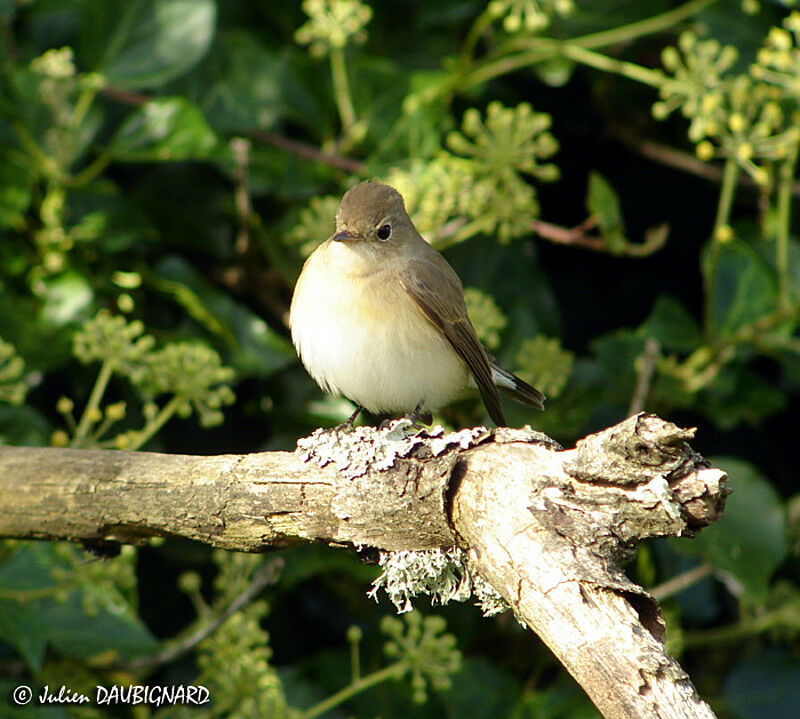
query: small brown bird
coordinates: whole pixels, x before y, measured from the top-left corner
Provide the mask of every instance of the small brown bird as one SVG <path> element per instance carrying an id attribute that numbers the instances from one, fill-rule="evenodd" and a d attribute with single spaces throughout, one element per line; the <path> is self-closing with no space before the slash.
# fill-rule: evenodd
<path id="1" fill-rule="evenodd" d="M 376 182 L 363 182 L 345 193 L 336 216 L 335 233 L 307 259 L 295 288 L 290 311 L 291 337 L 303 364 L 323 390 L 345 396 L 358 405 L 350 423 L 362 408 L 374 413 L 406 412 L 415 420 L 431 421 L 431 411 L 443 406 L 474 381 L 491 418 L 498 425 L 506 424 L 497 388 L 531 406 L 543 409 L 544 395 L 504 368 L 482 347 L 467 313 L 461 281 L 446 260 L 419 235 L 406 211 L 401 195 L 392 187 Z"/>

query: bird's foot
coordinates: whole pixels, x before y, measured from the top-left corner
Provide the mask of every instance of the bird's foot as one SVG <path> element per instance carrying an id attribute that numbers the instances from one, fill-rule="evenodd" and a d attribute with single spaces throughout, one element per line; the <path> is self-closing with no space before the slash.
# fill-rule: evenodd
<path id="1" fill-rule="evenodd" d="M 351 433 L 354 429 L 354 422 L 362 411 L 362 407 L 357 406 L 355 411 L 345 421 L 334 427 L 331 431 L 338 436 L 341 433 Z"/>
<path id="2" fill-rule="evenodd" d="M 413 425 L 420 426 L 418 425 L 430 426 L 432 422 L 432 413 L 428 410 L 422 409 L 422 402 L 420 402 L 411 413 L 406 415 L 406 417 Z"/>

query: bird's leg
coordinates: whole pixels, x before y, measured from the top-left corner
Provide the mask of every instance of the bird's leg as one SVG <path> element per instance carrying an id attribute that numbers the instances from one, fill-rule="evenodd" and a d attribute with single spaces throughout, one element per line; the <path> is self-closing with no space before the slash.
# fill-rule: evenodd
<path id="1" fill-rule="evenodd" d="M 422 408 L 424 402 L 420 401 L 413 411 L 404 415 L 404 418 L 411 422 L 412 425 L 419 428 L 422 425 L 430 425 L 432 421 L 432 416 L 431 412 Z M 386 429 L 396 420 L 392 417 L 388 417 L 379 424 L 378 429 L 382 430 Z"/>
<path id="2" fill-rule="evenodd" d="M 360 405 L 356 405 L 355 411 L 350 415 L 348 419 L 338 425 L 334 428 L 334 432 L 337 434 L 341 431 L 352 432 L 354 428 L 354 423 L 357 418 L 363 409 Z"/>
<path id="3" fill-rule="evenodd" d="M 422 409 L 422 401 L 420 401 L 412 412 L 405 417 L 410 420 L 412 424 L 416 425 L 420 423 L 427 426 L 431 425 L 432 419 L 432 414 L 430 411 Z"/>

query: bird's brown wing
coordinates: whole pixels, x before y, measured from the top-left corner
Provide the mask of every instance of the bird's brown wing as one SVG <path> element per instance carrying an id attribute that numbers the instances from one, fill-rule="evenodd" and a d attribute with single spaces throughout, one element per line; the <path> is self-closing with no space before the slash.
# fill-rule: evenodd
<path id="1" fill-rule="evenodd" d="M 493 421 L 500 427 L 506 424 L 497 388 L 493 381 L 490 363 L 469 319 L 463 297 L 463 291 L 460 281 L 455 273 L 442 258 L 441 262 L 413 261 L 404 264 L 400 277 L 401 284 L 425 315 L 442 333 L 472 373 L 485 406 Z"/>

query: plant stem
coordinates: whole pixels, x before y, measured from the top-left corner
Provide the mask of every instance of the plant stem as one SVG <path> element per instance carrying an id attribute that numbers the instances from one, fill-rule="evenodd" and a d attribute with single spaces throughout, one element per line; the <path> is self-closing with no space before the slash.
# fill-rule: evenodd
<path id="1" fill-rule="evenodd" d="M 728 643 L 752 637 L 765 632 L 775 627 L 786 626 L 793 624 L 791 620 L 787 621 L 786 612 L 792 609 L 782 606 L 757 617 L 744 619 L 734 624 L 711 629 L 686 632 L 682 639 L 682 645 L 684 649 L 699 647 L 707 647 L 714 644 Z"/>
<path id="2" fill-rule="evenodd" d="M 75 131 L 83 121 L 93 102 L 96 96 L 97 92 L 96 88 L 85 87 L 81 92 L 73 108 L 70 118 L 70 127 Z"/>
<path id="3" fill-rule="evenodd" d="M 14 601 L 22 603 L 53 597 L 60 594 L 66 593 L 70 593 L 80 587 L 77 582 L 70 581 L 64 583 L 22 590 L 17 590 L 0 588 L 0 599 L 7 601 Z"/>
<path id="4" fill-rule="evenodd" d="M 555 56 L 559 54 L 557 48 L 561 43 L 540 37 L 537 41 L 537 47 L 533 49 L 514 54 L 503 55 L 499 57 L 489 58 L 464 75 L 459 82 L 455 83 L 457 89 L 462 91 L 484 83 L 495 78 Z"/>
<path id="5" fill-rule="evenodd" d="M 64 178 L 63 183 L 70 187 L 82 187 L 102 173 L 111 162 L 111 157 L 106 153 L 102 153 L 82 170 L 76 174 Z"/>
<path id="6" fill-rule="evenodd" d="M 99 409 L 100 402 L 112 375 L 114 367 L 114 363 L 107 358 L 103 363 L 99 372 L 93 388 L 86 406 L 82 414 L 71 444 L 72 448 L 81 447 L 87 435 L 92 424 L 90 417 Z"/>
<path id="7" fill-rule="evenodd" d="M 638 377 L 635 389 L 628 409 L 627 416 L 632 416 L 641 412 L 645 409 L 647 398 L 649 394 L 655 374 L 656 365 L 661 351 L 660 343 L 652 336 L 647 338 L 642 354 L 637 357 L 635 363 Z"/>
<path id="8" fill-rule="evenodd" d="M 371 687 L 390 679 L 398 678 L 406 672 L 409 666 L 403 661 L 399 662 L 369 675 L 353 683 L 302 713 L 298 719 L 312 719 L 326 712 Z"/>
<path id="9" fill-rule="evenodd" d="M 11 123 L 12 129 L 26 152 L 35 162 L 42 174 L 49 179 L 57 183 L 61 183 L 63 179 L 63 173 L 55 160 L 43 152 L 39 146 L 23 124 L 17 120 Z"/>
<path id="10" fill-rule="evenodd" d="M 477 85 L 520 68 L 560 55 L 567 55 L 565 48 L 591 49 L 627 42 L 640 37 L 666 30 L 717 1 L 713 0 L 692 0 L 681 6 L 652 17 L 609 30 L 577 37 L 563 42 L 541 37 L 527 37 L 508 43 L 505 47 L 513 52 L 503 51 L 487 58 L 479 65 L 463 77 L 462 89 Z M 647 84 L 659 87 L 661 83 L 654 84 L 655 71 L 628 63 L 631 74 L 625 75 L 633 79 L 642 80 Z M 598 66 L 596 57 L 586 63 L 584 58 L 572 57 L 574 61 L 605 69 L 610 69 Z M 479 16 L 465 43 L 470 42 L 470 36 L 481 20 Z M 481 26 L 476 32 L 482 32 L 485 26 Z"/>
<path id="11" fill-rule="evenodd" d="M 722 242 L 720 238 L 723 232 L 722 228 L 729 224 L 730 214 L 738 180 L 739 170 L 736 160 L 732 157 L 728 157 L 725 163 L 718 207 L 711 239 L 711 244 L 708 258 L 703 264 L 704 286 L 704 316 L 706 336 L 710 340 L 714 337 L 713 324 L 713 306 L 716 287 L 717 266 Z"/>
<path id="12" fill-rule="evenodd" d="M 666 30 L 718 1 L 716 0 L 692 0 L 683 5 L 660 14 L 608 30 L 586 35 L 575 39 L 570 43 L 588 47 L 603 47 L 631 41 L 637 38 Z"/>
<path id="13" fill-rule="evenodd" d="M 579 63 L 604 71 L 623 76 L 658 89 L 664 84 L 666 77 L 661 71 L 648 68 L 633 63 L 612 58 L 572 43 L 564 43 L 561 47 L 561 54 Z"/>
<path id="14" fill-rule="evenodd" d="M 358 639 L 350 640 L 351 677 L 351 684 L 355 684 L 361 680 L 360 659 L 360 643 Z"/>
<path id="15" fill-rule="evenodd" d="M 355 123 L 355 112 L 349 87 L 343 49 L 333 47 L 330 53 L 330 59 L 334 92 L 343 130 L 343 134 L 347 136 Z"/>
<path id="16" fill-rule="evenodd" d="M 776 247 L 776 263 L 778 275 L 779 301 L 779 308 L 786 308 L 789 304 L 789 274 L 788 251 L 790 230 L 793 177 L 797 161 L 800 144 L 795 142 L 780 167 L 779 174 L 779 183 L 777 195 L 777 224 Z"/>
<path id="17" fill-rule="evenodd" d="M 471 27 L 466 37 L 460 54 L 462 63 L 467 64 L 471 62 L 471 58 L 476 45 L 480 37 L 493 20 L 494 16 L 487 7 L 477 18 Z"/>
<path id="18" fill-rule="evenodd" d="M 183 396 L 175 394 L 159 412 L 152 421 L 146 423 L 143 429 L 138 434 L 137 440 L 130 446 L 125 448 L 131 450 L 136 450 L 143 446 L 148 440 L 154 436 L 173 415 L 181 402 L 185 400 Z"/>

